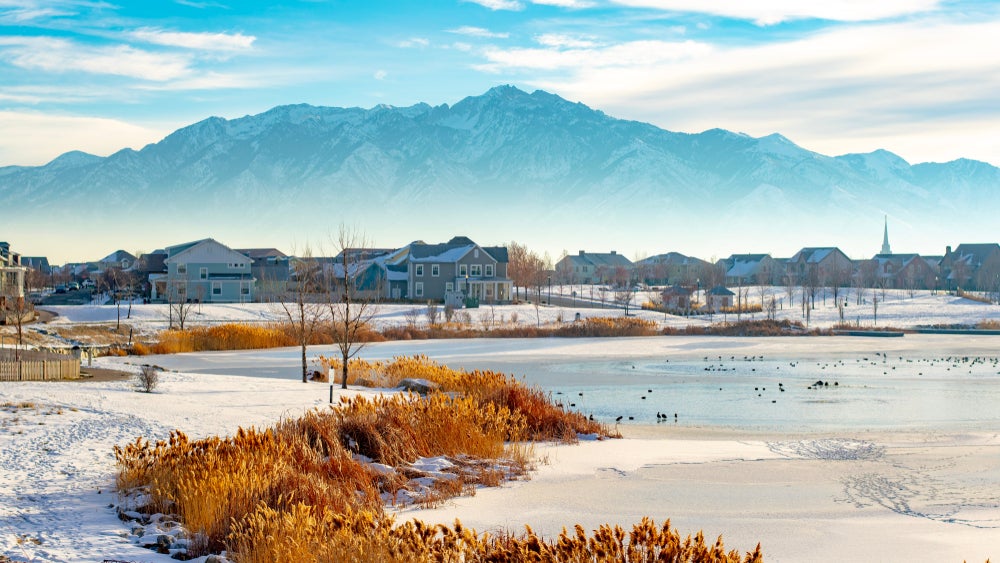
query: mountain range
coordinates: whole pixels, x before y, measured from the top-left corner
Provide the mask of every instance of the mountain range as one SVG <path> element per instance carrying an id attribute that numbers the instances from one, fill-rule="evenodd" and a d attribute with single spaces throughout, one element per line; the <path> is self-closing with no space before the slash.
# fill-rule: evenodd
<path id="1" fill-rule="evenodd" d="M 899 250 L 941 254 L 948 243 L 993 241 L 1000 237 L 993 227 L 1000 200 L 1000 168 L 974 160 L 913 164 L 886 150 L 830 157 L 802 148 L 778 133 L 758 138 L 717 128 L 695 134 L 668 131 L 650 124 L 619 119 L 543 91 L 528 93 L 511 86 L 500 86 L 450 105 L 377 106 L 370 109 L 288 105 L 233 120 L 212 117 L 186 127 L 140 150 L 124 149 L 106 157 L 71 151 L 40 167 L 0 167 L 0 205 L 8 219 L 7 238 L 17 239 L 16 232 L 56 240 L 92 238 L 96 257 L 118 248 L 148 250 L 210 235 L 232 246 L 320 246 L 341 223 L 358 226 L 382 246 L 422 239 L 433 243 L 461 233 L 487 245 L 513 240 L 557 253 L 559 249 L 656 253 L 675 250 L 708 256 L 747 252 L 790 254 L 800 246 L 840 246 L 856 257 L 868 257 L 879 249 L 885 215 Z"/>

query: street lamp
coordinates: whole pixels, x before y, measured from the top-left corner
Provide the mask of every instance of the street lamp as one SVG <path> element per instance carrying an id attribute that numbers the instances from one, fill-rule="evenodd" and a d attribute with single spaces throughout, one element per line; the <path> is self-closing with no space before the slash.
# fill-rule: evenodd
<path id="1" fill-rule="evenodd" d="M 549 275 L 548 277 L 547 275 L 548 289 L 548 302 L 547 304 L 551 306 L 551 275 Z"/>

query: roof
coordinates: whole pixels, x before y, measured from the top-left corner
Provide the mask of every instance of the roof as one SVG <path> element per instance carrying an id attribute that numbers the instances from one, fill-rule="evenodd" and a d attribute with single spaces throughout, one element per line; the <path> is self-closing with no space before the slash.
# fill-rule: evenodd
<path id="1" fill-rule="evenodd" d="M 720 285 L 721 286 L 716 286 L 706 292 L 708 295 L 721 296 L 733 296 L 736 294 L 729 290 L 725 287 Z"/>
<path id="2" fill-rule="evenodd" d="M 123 261 L 127 260 L 130 264 L 134 264 L 137 258 L 129 252 L 119 249 L 98 261 L 100 263 L 109 264 L 107 263 L 119 264 Z"/>
<path id="3" fill-rule="evenodd" d="M 574 265 L 588 265 L 596 267 L 604 266 L 612 268 L 620 266 L 628 268 L 632 267 L 632 262 L 624 256 L 614 251 L 607 253 L 595 253 L 580 251 L 579 255 L 569 255 L 563 259 L 568 259 Z"/>
<path id="4" fill-rule="evenodd" d="M 685 296 L 689 296 L 693 293 L 691 289 L 676 284 L 665 288 L 662 292 L 662 296 L 672 296 L 676 295 Z"/>
<path id="5" fill-rule="evenodd" d="M 806 247 L 808 248 L 803 248 L 790 259 L 791 262 L 796 262 L 817 263 L 821 262 L 833 253 L 838 252 L 843 255 L 843 252 L 836 247 Z"/>
<path id="6" fill-rule="evenodd" d="M 249 248 L 247 249 L 234 249 L 235 251 L 248 256 L 252 259 L 255 260 L 274 257 L 275 258 L 287 258 L 286 254 L 275 248 Z"/>
<path id="7" fill-rule="evenodd" d="M 732 255 L 726 261 L 730 266 L 726 273 L 726 277 L 734 277 L 743 278 L 757 274 L 766 259 L 771 259 L 770 254 L 744 254 L 740 255 Z"/>
<path id="8" fill-rule="evenodd" d="M 1000 252 L 1000 244 L 996 243 L 991 243 L 969 244 L 961 244 L 954 250 L 953 254 L 958 256 L 953 258 L 961 259 L 972 265 L 980 265 L 995 253 Z"/>

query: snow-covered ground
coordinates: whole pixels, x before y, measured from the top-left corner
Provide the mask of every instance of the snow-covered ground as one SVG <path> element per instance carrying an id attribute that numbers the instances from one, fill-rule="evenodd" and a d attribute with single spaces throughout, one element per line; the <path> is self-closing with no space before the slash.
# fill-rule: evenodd
<path id="1" fill-rule="evenodd" d="M 1000 306 L 978 302 L 939 292 L 920 291 L 913 294 L 903 290 L 888 290 L 884 293 L 865 292 L 862 304 L 858 306 L 855 292 L 842 290 L 840 300 L 845 301 L 843 320 L 862 327 L 887 326 L 903 328 L 942 324 L 974 324 L 986 320 L 1000 321 Z M 621 316 L 625 311 L 612 305 L 613 293 L 608 292 L 603 304 L 596 294 L 592 302 L 587 288 L 561 288 L 554 287 L 551 295 L 554 305 L 535 306 L 529 303 L 489 306 L 464 310 L 476 327 L 517 324 L 524 325 L 548 324 L 573 321 L 578 313 L 581 318 L 603 316 Z M 791 307 L 788 295 L 783 288 L 765 288 L 767 296 L 773 295 L 778 305 L 777 318 L 803 322 L 812 327 L 827 328 L 841 321 L 840 311 L 828 289 L 817 294 L 815 308 L 810 311 L 808 320 L 803 314 L 800 291 L 794 290 Z M 283 314 L 280 307 L 274 304 L 251 303 L 247 304 L 206 304 L 195 306 L 188 322 L 192 324 L 207 324 L 229 322 L 264 322 L 281 321 Z M 112 305 L 42 307 L 57 314 L 51 324 L 80 323 L 112 323 L 118 318 L 118 308 Z M 682 327 L 734 319 L 734 315 L 675 316 L 641 309 L 641 303 L 649 301 L 648 293 L 638 292 L 629 314 L 654 321 L 663 326 Z M 133 305 L 130 316 L 126 318 L 126 306 L 121 307 L 123 321 L 145 333 L 151 333 L 168 327 L 168 305 L 159 304 Z M 401 326 L 408 322 L 407 315 L 414 316 L 419 324 L 427 324 L 426 305 L 400 304 L 384 304 L 378 306 L 374 321 L 380 326 Z M 760 303 L 760 294 L 756 287 L 749 292 L 749 303 Z M 542 291 L 543 302 L 549 300 L 549 293 Z M 743 317 L 764 318 L 763 313 Z M 439 319 L 443 320 L 442 308 L 438 306 Z M 877 312 L 875 308 L 874 296 L 878 297 Z M 582 297 L 574 298 L 571 291 Z"/>
<path id="2" fill-rule="evenodd" d="M 629 525 L 644 515 L 671 522 L 684 533 L 703 529 L 709 538 L 722 533 L 727 547 L 748 551 L 760 540 L 768 561 L 979 561 L 1000 556 L 1000 465 L 1000 428 L 916 430 L 911 429 L 758 431 L 664 425 L 623 427 L 627 439 L 538 448 L 544 462 L 529 480 L 485 490 L 432 510 L 406 510 L 398 517 L 450 523 L 456 518 L 482 531 L 519 531 L 524 524 L 550 536 L 578 522 L 588 528 L 607 522 Z M 0 383 L 0 412 L 0 553 L 17 561 L 170 561 L 169 557 L 144 549 L 115 514 L 113 447 L 137 438 L 161 439 L 177 428 L 194 437 L 233 433 L 240 426 L 263 426 L 328 403 L 328 386 L 282 378 L 279 372 L 295 365 L 295 350 L 214 353 L 142 358 L 178 371 L 165 372 L 155 394 L 137 393 L 129 382 Z M 371 345 L 364 353 L 369 358 L 421 353 L 454 365 L 605 361 L 639 357 L 698 358 L 710 354 L 755 354 L 786 358 L 840 358 L 882 351 L 901 354 L 997 355 L 1000 337 L 947 335 L 894 338 L 817 338 L 731 339 L 716 337 L 660 337 L 637 339 L 563 339 L 400 342 Z M 996 317 L 999 307 L 926 293 L 913 299 L 890 299 L 879 305 L 879 322 L 896 325 L 972 323 Z M 269 319 L 267 306 L 205 306 L 202 312 L 204 321 Z M 61 308 L 58 323 L 111 321 L 114 307 Z M 606 315 L 609 310 L 539 307 L 542 323 L 579 312 Z M 517 312 L 520 322 L 535 322 L 533 306 L 496 307 L 496 315 Z M 156 305 L 133 308 L 133 315 L 162 328 Z M 134 370 L 136 358 L 100 358 L 97 365 Z M 391 306 L 382 311 L 384 322 L 404 322 L 406 306 Z M 818 309 L 812 323 L 833 322 L 838 310 Z"/>

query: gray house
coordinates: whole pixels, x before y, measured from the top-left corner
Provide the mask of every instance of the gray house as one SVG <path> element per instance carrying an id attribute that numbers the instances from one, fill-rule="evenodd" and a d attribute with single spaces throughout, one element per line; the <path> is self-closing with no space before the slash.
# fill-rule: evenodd
<path id="1" fill-rule="evenodd" d="M 633 265 L 629 259 L 613 250 L 608 253 L 593 253 L 580 250 L 578 255 L 568 255 L 562 258 L 556 265 L 556 272 L 565 272 L 568 283 L 581 284 L 604 284 L 612 282 L 623 274 L 627 278 L 631 276 Z"/>
<path id="2" fill-rule="evenodd" d="M 410 243 L 406 255 L 407 267 L 407 298 L 417 301 L 428 300 L 443 300 L 454 302 L 464 297 L 471 297 L 483 302 L 505 303 L 511 300 L 512 282 L 507 276 L 508 256 L 506 247 L 482 247 L 466 237 L 458 236 L 443 244 Z"/>
<path id="3" fill-rule="evenodd" d="M 249 256 L 235 251 L 213 239 L 209 238 L 165 248 L 167 273 L 150 275 L 152 300 L 215 303 L 249 302 L 255 298 L 255 281 L 251 272 L 251 260 Z"/>

